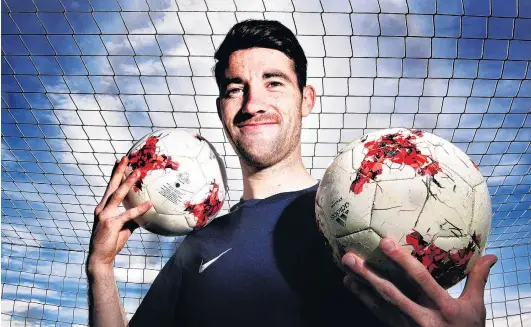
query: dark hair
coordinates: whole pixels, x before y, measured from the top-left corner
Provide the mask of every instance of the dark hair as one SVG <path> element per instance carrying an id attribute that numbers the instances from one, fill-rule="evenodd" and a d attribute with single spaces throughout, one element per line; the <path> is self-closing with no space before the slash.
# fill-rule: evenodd
<path id="1" fill-rule="evenodd" d="M 306 84 L 307 70 L 307 59 L 301 46 L 292 31 L 278 21 L 266 20 L 246 20 L 234 25 L 228 33 L 216 52 L 214 57 L 217 61 L 214 68 L 216 81 L 219 89 L 221 89 L 226 67 L 228 67 L 229 56 L 234 52 L 240 50 L 256 47 L 268 48 L 280 51 L 294 61 L 294 68 L 297 78 L 298 85 L 301 92 Z"/>

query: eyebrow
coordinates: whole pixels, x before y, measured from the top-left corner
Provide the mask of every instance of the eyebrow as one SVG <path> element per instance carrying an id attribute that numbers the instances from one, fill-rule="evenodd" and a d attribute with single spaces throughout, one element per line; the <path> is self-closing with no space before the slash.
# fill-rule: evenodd
<path id="1" fill-rule="evenodd" d="M 273 71 L 269 71 L 263 74 L 263 79 L 268 79 L 276 77 L 283 79 L 289 82 L 290 81 L 291 81 L 289 77 L 284 73 L 282 71 L 276 70 L 271 70 Z"/>
<path id="2" fill-rule="evenodd" d="M 274 70 L 266 72 L 263 75 L 263 79 L 268 79 L 277 77 L 283 79 L 287 81 L 290 81 L 289 77 L 284 73 L 278 70 Z M 227 86 L 234 83 L 235 84 L 241 84 L 243 83 L 243 79 L 239 77 L 234 77 L 227 79 L 223 84 L 223 89 L 226 89 Z"/>
<path id="3" fill-rule="evenodd" d="M 232 83 L 239 84 L 243 83 L 243 80 L 239 77 L 232 77 L 234 78 L 230 78 L 226 80 L 225 79 L 224 85 L 225 87 Z"/>

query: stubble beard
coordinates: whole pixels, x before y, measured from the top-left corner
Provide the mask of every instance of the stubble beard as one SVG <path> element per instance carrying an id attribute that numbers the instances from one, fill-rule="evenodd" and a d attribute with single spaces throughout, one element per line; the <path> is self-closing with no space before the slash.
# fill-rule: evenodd
<path id="1" fill-rule="evenodd" d="M 240 158 L 247 166 L 259 169 L 266 168 L 273 165 L 277 162 L 281 160 L 284 155 L 281 142 L 283 138 L 279 137 L 278 138 L 257 144 L 253 144 L 252 142 L 235 142 L 237 152 L 240 156 Z"/>
<path id="2" fill-rule="evenodd" d="M 267 141 L 260 144 L 255 144 L 249 140 L 242 142 L 238 141 L 234 142 L 236 150 L 241 160 L 250 167 L 257 169 L 262 169 L 270 167 L 280 162 L 290 156 L 295 151 L 300 141 L 301 127 L 301 123 L 299 119 L 295 126 L 288 127 L 284 133 L 280 133 L 276 138 Z M 290 133 L 293 128 L 294 132 Z"/>

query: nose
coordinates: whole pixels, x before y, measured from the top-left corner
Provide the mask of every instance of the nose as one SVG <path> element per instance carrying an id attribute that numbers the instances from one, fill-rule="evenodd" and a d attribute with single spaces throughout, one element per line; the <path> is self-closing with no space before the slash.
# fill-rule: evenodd
<path id="1" fill-rule="evenodd" d="M 253 115 L 267 111 L 267 105 L 265 99 L 266 99 L 266 95 L 263 89 L 259 87 L 250 85 L 247 89 L 244 96 L 244 102 L 242 107 L 242 111 L 248 114 Z"/>

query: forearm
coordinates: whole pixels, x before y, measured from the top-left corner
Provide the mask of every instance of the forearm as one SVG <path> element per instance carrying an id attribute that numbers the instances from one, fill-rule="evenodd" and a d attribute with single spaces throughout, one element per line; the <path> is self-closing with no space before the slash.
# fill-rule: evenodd
<path id="1" fill-rule="evenodd" d="M 87 270 L 88 285 L 89 319 L 89 325 L 93 327 L 104 327 L 127 326 L 128 322 L 121 304 L 114 274 L 113 266 L 103 268 L 90 266 Z"/>

